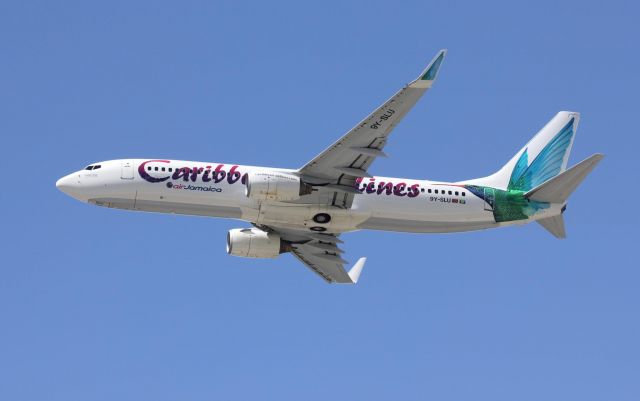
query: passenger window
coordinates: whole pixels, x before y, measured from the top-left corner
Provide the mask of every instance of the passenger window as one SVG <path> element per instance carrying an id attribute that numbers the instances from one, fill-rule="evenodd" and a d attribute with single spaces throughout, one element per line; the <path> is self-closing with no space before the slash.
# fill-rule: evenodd
<path id="1" fill-rule="evenodd" d="M 452 191 L 450 189 L 448 192 L 448 195 L 452 195 Z"/>
<path id="2" fill-rule="evenodd" d="M 425 189 L 423 188 L 421 188 L 421 192 L 424 193 L 425 191 Z"/>
<path id="3" fill-rule="evenodd" d="M 428 193 L 432 193 L 432 190 L 430 189 L 428 189 Z"/>
<path id="4" fill-rule="evenodd" d="M 161 170 L 162 171 L 164 172 L 165 171 L 165 167 L 162 167 Z"/>
<path id="5" fill-rule="evenodd" d="M 465 192 L 462 192 L 462 196 L 464 197 L 465 196 Z"/>
<path id="6" fill-rule="evenodd" d="M 457 191 L 455 191 L 455 195 L 458 196 L 459 194 L 459 192 Z"/>
<path id="7" fill-rule="evenodd" d="M 151 165 L 150 167 L 149 165 L 147 168 L 148 171 L 151 171 L 152 169 Z"/>
<path id="8" fill-rule="evenodd" d="M 154 168 L 156 172 L 157 171 L 160 169 L 157 167 Z"/>
<path id="9" fill-rule="evenodd" d="M 169 172 L 172 172 L 173 169 L 170 167 L 168 169 Z"/>
<path id="10" fill-rule="evenodd" d="M 435 189 L 435 194 L 438 194 L 439 193 L 438 189 Z"/>

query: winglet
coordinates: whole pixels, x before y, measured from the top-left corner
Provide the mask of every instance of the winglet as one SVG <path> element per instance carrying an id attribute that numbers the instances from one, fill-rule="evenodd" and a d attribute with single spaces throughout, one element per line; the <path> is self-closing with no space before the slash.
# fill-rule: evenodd
<path id="1" fill-rule="evenodd" d="M 349 271 L 348 274 L 353 284 L 356 284 L 359 278 L 366 261 L 366 257 L 361 257 Z"/>
<path id="2" fill-rule="evenodd" d="M 441 49 L 437 54 L 432 60 L 426 68 L 420 75 L 420 76 L 409 85 L 410 87 L 419 88 L 429 88 L 433 83 L 437 77 L 440 67 L 445 56 L 447 52 L 447 49 Z"/>

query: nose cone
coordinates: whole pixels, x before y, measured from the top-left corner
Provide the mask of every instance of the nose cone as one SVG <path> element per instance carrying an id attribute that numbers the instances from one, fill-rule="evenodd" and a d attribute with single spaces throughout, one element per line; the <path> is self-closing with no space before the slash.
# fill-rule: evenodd
<path id="1" fill-rule="evenodd" d="M 81 186 L 80 175 L 77 173 L 73 173 L 61 178 L 56 182 L 56 186 L 59 190 L 72 197 L 79 199 L 81 199 Z"/>

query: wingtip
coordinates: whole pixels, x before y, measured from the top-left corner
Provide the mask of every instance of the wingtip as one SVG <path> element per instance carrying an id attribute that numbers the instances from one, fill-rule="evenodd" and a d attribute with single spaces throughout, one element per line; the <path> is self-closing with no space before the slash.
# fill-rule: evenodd
<path id="1" fill-rule="evenodd" d="M 436 79 L 442 63 L 447 53 L 448 49 L 442 49 L 438 51 L 438 52 L 417 79 L 410 84 L 411 87 L 420 88 L 429 88 Z"/>
<path id="2" fill-rule="evenodd" d="M 366 257 L 361 257 L 354 265 L 349 271 L 348 274 L 353 284 L 356 284 L 358 281 L 362 271 L 367 259 Z"/>
<path id="3" fill-rule="evenodd" d="M 421 75 L 420 80 L 427 81 L 435 81 L 436 78 L 447 52 L 447 49 L 441 49 L 436 55 L 425 70 Z"/>

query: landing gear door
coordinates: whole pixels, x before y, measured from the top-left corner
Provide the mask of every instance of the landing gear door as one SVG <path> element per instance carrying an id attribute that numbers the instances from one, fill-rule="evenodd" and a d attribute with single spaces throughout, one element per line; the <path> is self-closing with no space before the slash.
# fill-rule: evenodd
<path id="1" fill-rule="evenodd" d="M 132 180 L 134 177 L 134 165 L 132 160 L 123 160 L 121 163 L 121 179 L 128 180 Z"/>
<path id="2" fill-rule="evenodd" d="M 483 189 L 484 193 L 484 210 L 489 211 L 493 211 L 493 206 L 495 203 L 495 192 L 494 188 L 488 188 L 486 187 Z"/>

